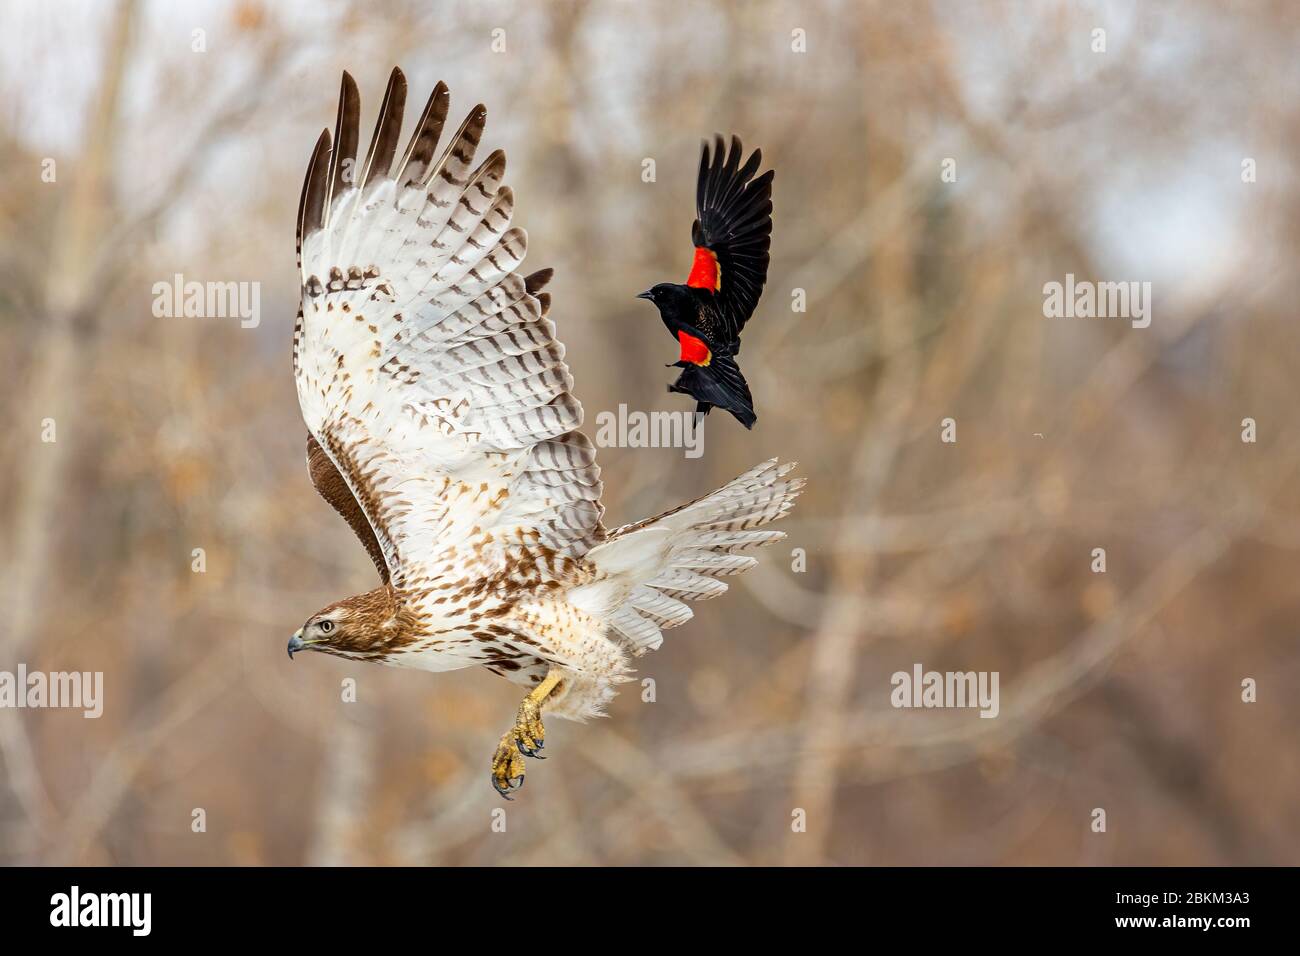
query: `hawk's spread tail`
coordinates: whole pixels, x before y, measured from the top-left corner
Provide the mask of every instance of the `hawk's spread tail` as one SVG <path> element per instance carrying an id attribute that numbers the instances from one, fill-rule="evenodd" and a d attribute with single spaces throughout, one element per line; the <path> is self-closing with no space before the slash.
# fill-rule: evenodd
<path id="1" fill-rule="evenodd" d="M 602 616 L 636 657 L 658 647 L 662 641 L 661 630 L 682 625 L 694 615 L 685 601 L 703 600 L 721 595 L 728 586 L 721 578 L 744 571 L 756 564 L 756 559 L 742 552 L 785 538 L 785 532 L 759 529 L 790 511 L 805 479 L 788 477 L 795 464 L 772 459 L 759 465 L 706 496 L 661 515 L 615 530 L 608 541 L 586 554 L 586 560 L 605 574 L 600 580 L 572 592 L 568 600 Z"/>

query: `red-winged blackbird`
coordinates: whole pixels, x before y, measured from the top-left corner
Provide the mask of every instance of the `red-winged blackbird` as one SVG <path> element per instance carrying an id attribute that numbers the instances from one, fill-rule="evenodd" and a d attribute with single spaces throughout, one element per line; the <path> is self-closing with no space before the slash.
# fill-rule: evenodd
<path id="1" fill-rule="evenodd" d="M 728 411 L 749 429 L 756 420 L 751 394 L 735 358 L 740 348 L 740 333 L 756 307 L 766 280 L 772 225 L 771 185 L 774 173 L 771 169 L 754 179 L 761 162 L 761 151 L 757 149 L 741 167 L 742 145 L 734 135 L 727 153 L 721 136 L 717 137 L 711 154 L 708 142 L 703 145 L 697 185 L 697 218 L 692 225 L 694 260 L 686 284 L 661 283 L 638 295 L 656 304 L 665 325 L 680 344 L 680 359 L 671 366 L 685 370 L 667 390 L 688 394 L 697 400 L 697 413 L 707 414 L 714 405 Z"/>

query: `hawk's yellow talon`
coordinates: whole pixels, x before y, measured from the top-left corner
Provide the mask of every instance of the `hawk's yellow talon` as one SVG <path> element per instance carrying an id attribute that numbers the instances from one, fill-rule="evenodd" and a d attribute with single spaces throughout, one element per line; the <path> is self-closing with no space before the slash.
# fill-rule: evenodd
<path id="1" fill-rule="evenodd" d="M 513 731 L 502 737 L 492 761 L 491 779 L 494 788 L 507 800 L 511 800 L 510 792 L 523 786 L 525 771 L 524 759 L 514 739 Z"/>
<path id="2" fill-rule="evenodd" d="M 494 788 L 506 799 L 511 799 L 509 792 L 522 786 L 525 773 L 525 757 L 544 759 L 538 752 L 544 748 L 545 733 L 541 713 L 542 704 L 560 683 L 560 674 L 553 669 L 542 682 L 524 698 L 518 710 L 514 727 L 502 737 L 492 761 L 492 780 Z"/>
<path id="3" fill-rule="evenodd" d="M 526 757 L 538 757 L 538 752 L 544 748 L 545 730 L 541 719 L 540 704 L 530 697 L 524 700 L 519 709 L 514 730 L 516 742 L 519 750 Z"/>

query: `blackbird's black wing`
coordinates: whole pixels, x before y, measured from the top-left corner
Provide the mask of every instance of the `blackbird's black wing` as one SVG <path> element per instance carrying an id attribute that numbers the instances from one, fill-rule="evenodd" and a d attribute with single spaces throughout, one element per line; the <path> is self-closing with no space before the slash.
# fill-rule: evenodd
<path id="1" fill-rule="evenodd" d="M 761 162 L 761 150 L 756 150 L 741 167 L 742 145 L 733 135 L 729 152 L 725 150 L 723 138 L 717 135 L 711 151 L 709 143 L 703 145 L 697 185 L 697 218 L 692 227 L 692 240 L 696 248 L 696 258 L 687 285 L 709 289 L 716 297 L 714 310 L 721 321 L 719 340 L 734 342 L 755 309 L 767 278 L 772 224 L 771 184 L 775 172 L 771 169 L 754 179 Z"/>

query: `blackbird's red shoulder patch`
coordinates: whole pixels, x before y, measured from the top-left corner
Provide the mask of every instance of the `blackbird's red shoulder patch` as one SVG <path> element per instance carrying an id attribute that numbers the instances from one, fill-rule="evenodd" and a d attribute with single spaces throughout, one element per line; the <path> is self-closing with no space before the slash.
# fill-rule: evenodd
<path id="1" fill-rule="evenodd" d="M 715 293 L 721 289 L 721 272 L 716 254 L 710 249 L 703 247 L 696 247 L 692 267 L 686 283 L 688 287 L 703 288 Z"/>
<path id="2" fill-rule="evenodd" d="M 678 336 L 680 347 L 680 360 L 699 366 L 708 366 L 713 356 L 706 343 L 686 332 L 678 330 Z"/>

